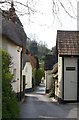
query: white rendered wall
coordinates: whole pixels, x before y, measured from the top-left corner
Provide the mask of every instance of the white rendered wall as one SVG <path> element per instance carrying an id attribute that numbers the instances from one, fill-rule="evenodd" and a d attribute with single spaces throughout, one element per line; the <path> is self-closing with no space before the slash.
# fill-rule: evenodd
<path id="1" fill-rule="evenodd" d="M 58 55 L 58 97 L 61 98 L 62 98 L 62 57 L 59 57 Z"/>
<path id="2" fill-rule="evenodd" d="M 47 70 L 49 71 L 45 71 L 45 75 L 46 85 L 46 90 L 49 90 L 50 88 L 51 83 L 52 79 L 52 75 L 51 70 Z"/>
<path id="3" fill-rule="evenodd" d="M 16 82 L 12 83 L 13 89 L 16 93 L 19 92 L 20 92 L 20 53 L 22 49 L 20 49 L 22 48 L 16 45 L 12 42 L 11 42 L 7 39 L 3 37 L 2 42 L 2 48 L 8 52 L 12 58 L 12 63 L 13 63 L 11 67 L 11 71 L 13 74 L 13 69 L 16 69 L 16 80 L 15 78 Z M 19 52 L 17 51 L 19 48 Z"/>
<path id="4" fill-rule="evenodd" d="M 23 74 L 24 76 L 25 74 L 25 82 L 26 86 L 25 84 L 25 89 L 29 89 L 32 88 L 32 67 L 30 63 L 31 62 L 26 62 L 26 63 L 22 72 Z"/>

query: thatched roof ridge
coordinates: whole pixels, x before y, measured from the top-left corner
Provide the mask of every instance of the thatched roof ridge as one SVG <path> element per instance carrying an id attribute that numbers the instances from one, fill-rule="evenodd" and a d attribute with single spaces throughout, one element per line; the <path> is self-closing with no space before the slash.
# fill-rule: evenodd
<path id="1" fill-rule="evenodd" d="M 16 21 L 15 24 L 11 21 L 13 20 L 8 20 L 8 18 L 6 18 L 4 14 L 4 17 L 2 13 L 3 13 L 4 12 L 0 13 L 1 14 L 2 14 L 2 28 L 1 27 L 0 29 L 2 29 L 2 34 L 1 32 L 0 34 L 1 34 L 6 37 L 12 42 L 24 48 L 26 48 L 26 41 L 27 37 L 22 25 L 21 24 L 20 20 L 18 20 L 19 22 Z M 18 17 L 17 19 L 19 19 Z M 1 15 L 0 16 L 1 18 Z M 19 25 L 19 23 L 20 23 L 20 24 Z M 1 30 L 0 30 L 0 31 L 1 31 Z"/>

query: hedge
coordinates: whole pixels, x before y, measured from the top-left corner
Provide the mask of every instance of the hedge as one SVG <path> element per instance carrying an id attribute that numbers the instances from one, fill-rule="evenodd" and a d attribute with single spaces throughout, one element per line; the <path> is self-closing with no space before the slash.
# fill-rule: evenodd
<path id="1" fill-rule="evenodd" d="M 4 119 L 9 118 L 13 119 L 11 118 L 17 118 L 19 113 L 19 106 L 17 100 L 16 95 L 13 90 L 12 88 L 11 81 L 13 77 L 13 76 L 10 71 L 10 65 L 12 64 L 10 55 L 5 51 L 4 50 L 0 50 L 0 54 L 2 51 L 2 118 Z"/>

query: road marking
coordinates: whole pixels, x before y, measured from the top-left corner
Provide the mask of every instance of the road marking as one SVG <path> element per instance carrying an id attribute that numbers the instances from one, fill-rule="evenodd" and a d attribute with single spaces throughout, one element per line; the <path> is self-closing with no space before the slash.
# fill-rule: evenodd
<path id="1" fill-rule="evenodd" d="M 48 116 L 50 117 L 46 116 L 40 116 L 40 118 L 58 118 L 56 117 L 52 117 Z"/>

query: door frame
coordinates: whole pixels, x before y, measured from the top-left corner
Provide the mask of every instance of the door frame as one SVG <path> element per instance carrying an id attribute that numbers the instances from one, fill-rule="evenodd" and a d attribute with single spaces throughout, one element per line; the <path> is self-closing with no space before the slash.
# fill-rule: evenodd
<path id="1" fill-rule="evenodd" d="M 78 56 L 77 67 L 78 71 L 77 72 L 77 100 L 79 103 L 79 58 Z"/>
<path id="2" fill-rule="evenodd" d="M 24 74 L 23 76 L 23 93 L 25 96 L 25 80 L 26 76 Z"/>

